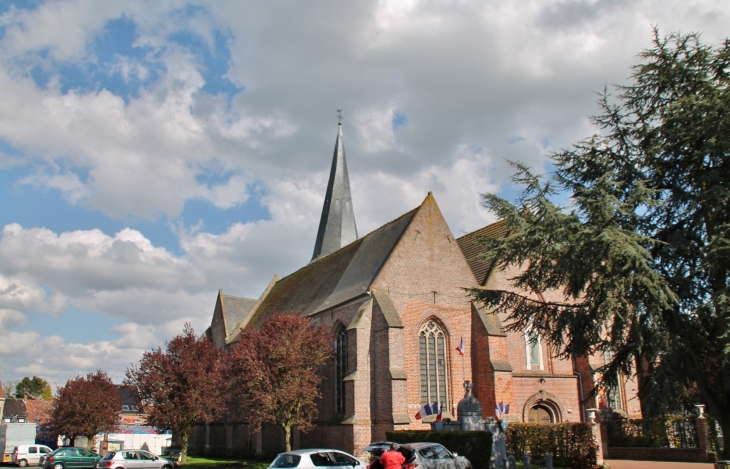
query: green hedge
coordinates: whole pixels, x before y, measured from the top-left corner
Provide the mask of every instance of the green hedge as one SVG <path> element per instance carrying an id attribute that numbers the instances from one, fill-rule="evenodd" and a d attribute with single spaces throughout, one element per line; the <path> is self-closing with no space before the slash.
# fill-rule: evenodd
<path id="1" fill-rule="evenodd" d="M 514 423 L 510 422 L 506 434 L 506 443 L 508 450 L 512 452 L 519 461 L 524 453 L 528 453 L 534 458 L 541 458 L 548 453 L 553 454 L 553 464 L 557 466 L 580 469 L 591 469 L 596 466 L 598 447 L 592 436 L 591 426 L 581 423 L 562 423 L 545 425 L 524 423 Z"/>
<path id="2" fill-rule="evenodd" d="M 390 431 L 385 433 L 388 440 L 401 444 L 421 442 L 428 442 L 439 443 L 445 447 L 450 451 L 466 458 L 470 461 L 474 469 L 488 469 L 491 457 L 492 439 L 492 434 L 487 431 L 471 431 L 467 432 L 459 431 Z"/>

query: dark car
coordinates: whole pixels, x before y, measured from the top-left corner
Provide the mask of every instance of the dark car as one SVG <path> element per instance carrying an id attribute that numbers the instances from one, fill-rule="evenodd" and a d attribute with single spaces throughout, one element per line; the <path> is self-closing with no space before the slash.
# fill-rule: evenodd
<path id="1" fill-rule="evenodd" d="M 452 453 L 440 444 L 436 443 L 420 442 L 422 443 L 411 443 L 399 445 L 398 451 L 404 456 L 405 462 L 402 469 L 472 469 L 472 464 L 464 457 Z M 389 449 L 391 442 L 374 442 L 362 451 L 371 453 L 371 462 L 366 469 L 384 469 L 379 459 L 383 452 Z"/>
<path id="2" fill-rule="evenodd" d="M 66 447 L 58 449 L 45 459 L 43 466 L 46 469 L 71 469 L 86 468 L 93 469 L 101 458 L 99 455 L 84 448 Z"/>

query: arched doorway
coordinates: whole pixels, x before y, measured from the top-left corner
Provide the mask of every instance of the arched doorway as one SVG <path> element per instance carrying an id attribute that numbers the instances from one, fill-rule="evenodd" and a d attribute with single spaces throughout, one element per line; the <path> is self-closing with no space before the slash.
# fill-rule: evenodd
<path id="1" fill-rule="evenodd" d="M 542 390 L 527 399 L 524 405 L 522 412 L 523 422 L 530 423 L 545 424 L 562 422 L 566 414 L 566 410 L 557 396 Z"/>
<path id="2" fill-rule="evenodd" d="M 555 423 L 556 421 L 555 414 L 553 410 L 547 405 L 541 403 L 533 406 L 528 412 L 528 423 L 546 424 Z"/>

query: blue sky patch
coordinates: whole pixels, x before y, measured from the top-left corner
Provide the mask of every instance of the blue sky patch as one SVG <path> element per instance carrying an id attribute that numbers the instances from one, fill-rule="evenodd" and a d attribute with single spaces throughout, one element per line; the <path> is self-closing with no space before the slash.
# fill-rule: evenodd
<path id="1" fill-rule="evenodd" d="M 199 35 L 186 31 L 177 32 L 168 37 L 169 40 L 187 49 L 200 61 L 199 70 L 205 82 L 202 90 L 212 95 L 225 94 L 229 100 L 245 88 L 236 85 L 225 76 L 229 70 L 231 58 L 228 42 L 231 36 L 219 30 L 213 31 L 215 44 L 212 50 L 207 42 Z"/>
<path id="2" fill-rule="evenodd" d="M 110 330 L 113 326 L 130 322 L 126 319 L 95 313 L 90 313 L 71 306 L 66 312 L 56 317 L 44 313 L 34 312 L 25 312 L 28 321 L 25 326 L 17 328 L 17 332 L 34 331 L 44 337 L 58 335 L 62 336 L 67 343 L 75 343 L 86 344 L 99 341 L 109 341 L 119 339 L 120 335 Z M 42 347 L 42 342 L 36 345 Z"/>
<path id="3" fill-rule="evenodd" d="M 394 131 L 400 128 L 405 127 L 408 125 L 408 118 L 406 114 L 396 112 L 393 116 L 392 121 L 392 127 Z"/>

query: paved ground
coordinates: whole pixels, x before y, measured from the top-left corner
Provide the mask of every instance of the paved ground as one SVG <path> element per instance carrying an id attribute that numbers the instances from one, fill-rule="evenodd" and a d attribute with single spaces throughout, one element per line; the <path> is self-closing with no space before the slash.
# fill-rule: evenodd
<path id="1" fill-rule="evenodd" d="M 633 460 L 610 460 L 608 459 L 604 462 L 609 465 L 611 469 L 711 469 L 715 466 L 711 463 L 698 463 L 676 462 L 639 461 Z"/>

